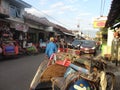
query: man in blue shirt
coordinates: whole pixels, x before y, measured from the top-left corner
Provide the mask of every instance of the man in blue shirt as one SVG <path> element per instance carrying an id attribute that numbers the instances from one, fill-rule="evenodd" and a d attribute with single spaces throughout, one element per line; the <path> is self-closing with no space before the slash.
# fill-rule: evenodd
<path id="1" fill-rule="evenodd" d="M 45 53 L 48 57 L 49 59 L 50 57 L 53 53 L 57 52 L 57 47 L 55 43 L 54 42 L 54 38 L 52 36 L 50 39 L 50 42 L 47 44 Z"/>

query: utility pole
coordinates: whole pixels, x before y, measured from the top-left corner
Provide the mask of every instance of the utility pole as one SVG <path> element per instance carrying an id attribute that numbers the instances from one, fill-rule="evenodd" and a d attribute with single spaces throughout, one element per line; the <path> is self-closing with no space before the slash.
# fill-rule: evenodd
<path id="1" fill-rule="evenodd" d="M 80 19 L 78 19 L 78 25 L 77 23 L 78 32 L 79 36 L 78 34 L 79 37 L 77 38 L 81 39 L 81 35 L 80 28 Z"/>

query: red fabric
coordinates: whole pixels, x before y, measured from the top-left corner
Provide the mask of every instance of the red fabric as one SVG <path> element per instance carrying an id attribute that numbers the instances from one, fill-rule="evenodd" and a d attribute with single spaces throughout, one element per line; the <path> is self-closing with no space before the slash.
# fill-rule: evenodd
<path id="1" fill-rule="evenodd" d="M 19 53 L 18 46 L 15 46 L 15 54 L 18 54 Z"/>
<path id="2" fill-rule="evenodd" d="M 59 64 L 65 66 L 69 66 L 71 62 L 70 60 L 66 60 L 62 61 L 63 60 L 58 60 L 54 63 Z"/>
<path id="3" fill-rule="evenodd" d="M 53 58 L 56 54 L 54 53 L 51 55 L 49 60 L 52 60 Z"/>

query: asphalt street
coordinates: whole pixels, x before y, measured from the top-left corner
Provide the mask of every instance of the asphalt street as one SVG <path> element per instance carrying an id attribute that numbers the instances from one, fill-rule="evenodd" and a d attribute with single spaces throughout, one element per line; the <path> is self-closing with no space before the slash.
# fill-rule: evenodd
<path id="1" fill-rule="evenodd" d="M 30 56 L 26 56 L 18 58 L 3 60 L 0 61 L 0 90 L 29 90 L 29 87 L 32 80 L 34 76 L 39 65 L 43 59 L 44 55 L 45 54 L 38 54 L 40 55 Z"/>

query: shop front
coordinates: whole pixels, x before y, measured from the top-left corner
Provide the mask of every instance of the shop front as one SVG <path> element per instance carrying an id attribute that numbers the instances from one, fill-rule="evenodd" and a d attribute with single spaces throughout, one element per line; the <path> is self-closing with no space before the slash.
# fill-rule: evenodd
<path id="1" fill-rule="evenodd" d="M 13 56 L 18 55 L 18 47 L 15 40 L 14 40 L 12 31 L 11 30 L 10 26 L 10 22 L 6 20 L 7 21 L 3 20 L 5 21 L 0 21 L 0 47 L 1 49 L 0 50 L 2 50 L 1 53 L 1 55 L 6 57 L 7 56 Z"/>
<path id="2" fill-rule="evenodd" d="M 5 21 L 7 20 L 1 19 L 0 20 L 0 60 L 2 58 L 3 52 L 3 41 L 9 38 L 5 38 L 4 35 L 6 35 L 7 31 L 6 33 L 6 30 L 9 30 L 9 22 Z"/>
<path id="3" fill-rule="evenodd" d="M 11 22 L 10 26 L 11 30 L 11 31 L 13 34 L 13 39 L 18 41 L 22 41 L 23 39 L 27 38 L 26 32 L 27 33 L 29 27 L 23 23 L 17 23 L 19 22 L 15 23 L 17 22 Z"/>
<path id="4" fill-rule="evenodd" d="M 28 41 L 31 42 L 35 44 L 36 43 L 38 43 L 38 35 L 39 31 L 38 30 L 33 28 L 29 28 L 29 30 L 27 34 L 28 38 Z"/>
<path id="5" fill-rule="evenodd" d="M 0 40 L 4 31 L 5 33 L 6 29 L 9 29 L 9 22 L 5 21 L 7 20 L 0 19 Z"/>

